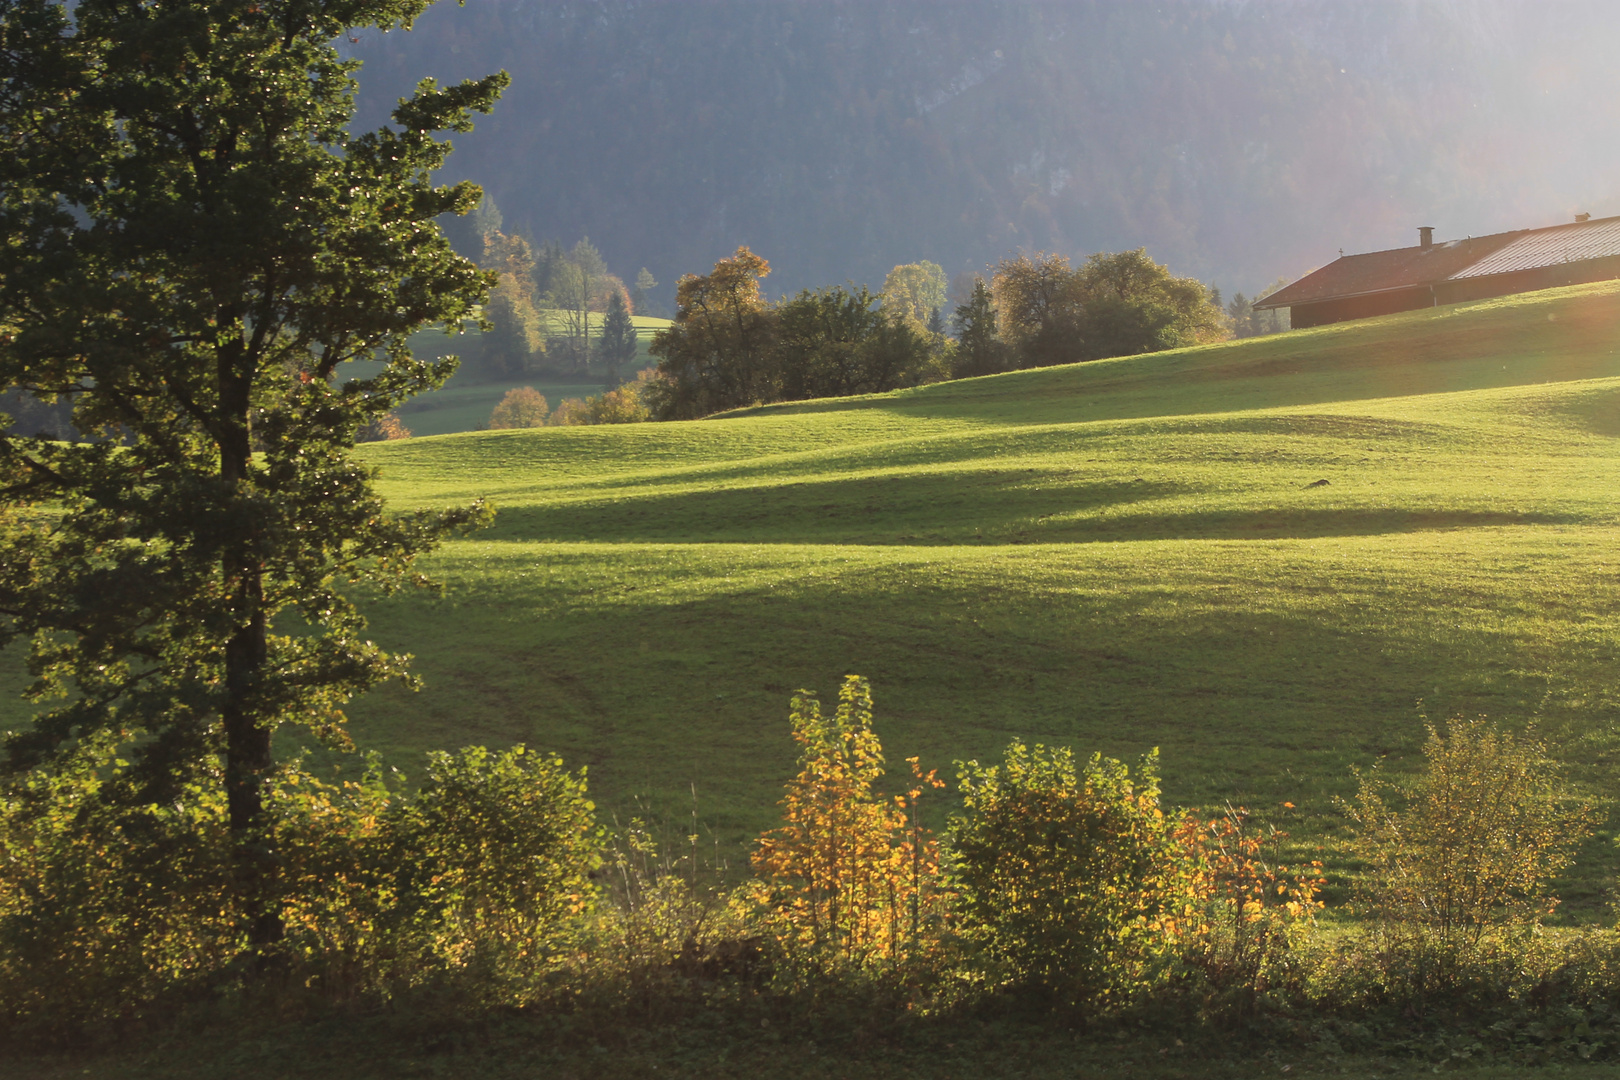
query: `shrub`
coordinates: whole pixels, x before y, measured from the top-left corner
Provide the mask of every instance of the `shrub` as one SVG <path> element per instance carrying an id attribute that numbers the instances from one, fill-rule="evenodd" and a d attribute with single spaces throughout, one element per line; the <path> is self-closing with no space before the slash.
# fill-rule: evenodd
<path id="1" fill-rule="evenodd" d="M 782 804 L 784 825 L 762 837 L 752 863 L 763 879 L 761 896 L 778 942 L 788 953 L 816 963 L 865 967 L 896 962 L 918 947 L 937 910 L 938 847 L 916 821 L 915 806 L 923 791 L 942 785 L 932 774 L 922 774 L 914 758 L 910 760 L 916 782 L 906 796 L 887 800 L 873 789 L 885 770 L 880 742 L 872 729 L 871 694 L 866 679 L 852 675 L 845 677 L 834 716 L 823 716 L 818 699 L 803 690 L 792 699 L 791 730 L 801 749 L 799 774 L 789 783 Z"/>
<path id="2" fill-rule="evenodd" d="M 535 428 L 545 424 L 548 411 L 548 404 L 544 396 L 530 386 L 510 389 L 492 411 L 489 423 L 491 429 Z"/>
<path id="3" fill-rule="evenodd" d="M 389 791 L 374 760 L 361 781 L 329 785 L 289 763 L 267 788 L 265 832 L 259 840 L 274 870 L 261 897 L 279 914 L 286 931 L 275 952 L 249 959 L 247 904 L 238 889 L 223 796 L 213 787 L 187 788 L 165 804 L 140 804 L 108 746 L 84 747 L 72 769 L 15 777 L 0 804 L 0 1018 L 10 1026 L 140 1016 L 164 998 L 235 979 L 252 970 L 277 970 L 329 997 L 390 996 L 414 987 L 437 986 L 490 1005 L 533 1001 L 559 967 L 576 919 L 591 905 L 601 842 L 582 774 L 569 774 L 558 759 L 517 747 L 499 754 L 478 748 L 430 755 L 425 781 L 413 797 Z"/>
<path id="4" fill-rule="evenodd" d="M 413 798 L 400 802 L 389 823 L 398 881 L 399 912 L 396 918 L 406 945 L 416 950 L 429 969 L 459 970 L 475 978 L 481 996 L 506 1003 L 520 1003 L 559 960 L 559 948 L 569 921 L 585 912 L 595 897 L 590 877 L 600 864 L 601 837 L 585 787 L 584 773 L 570 774 L 558 757 L 538 754 L 519 746 L 497 754 L 475 746 L 457 754 L 429 753 L 426 780 Z"/>
<path id="5" fill-rule="evenodd" d="M 194 983 L 222 969 L 246 944 L 233 903 L 231 850 L 222 792 L 216 784 L 188 784 L 162 805 L 130 805 L 125 801 L 128 766 L 116 758 L 108 738 L 92 737 L 58 768 L 9 777 L 0 804 L 0 1027 L 139 1016 L 165 992 Z"/>
<path id="6" fill-rule="evenodd" d="M 1361 776 L 1358 794 L 1344 808 L 1358 828 L 1357 847 L 1372 869 L 1366 894 L 1380 918 L 1420 929 L 1425 936 L 1449 944 L 1476 944 L 1487 930 L 1536 921 L 1557 903 L 1545 892 L 1548 881 L 1569 862 L 1574 847 L 1592 830 L 1592 810 L 1568 805 L 1555 770 L 1540 741 L 1518 738 L 1478 720 L 1452 719 L 1444 736 L 1431 725 L 1424 748 L 1425 768 L 1414 780 L 1398 784 L 1375 771 Z"/>
<path id="7" fill-rule="evenodd" d="M 356 443 L 396 440 L 410 438 L 412 434 L 410 430 L 401 420 L 396 413 L 389 412 L 373 418 L 358 429 L 356 435 Z"/>
<path id="8" fill-rule="evenodd" d="M 1301 977 L 1294 962 L 1316 912 L 1324 906 L 1318 896 L 1324 883 L 1320 861 L 1290 868 L 1280 860 L 1280 847 L 1287 834 L 1275 829 L 1255 829 L 1244 808 L 1230 809 L 1221 817 L 1203 822 L 1189 815 L 1178 828 L 1178 839 L 1197 862 L 1197 891 L 1202 898 L 1198 917 L 1185 927 L 1186 956 L 1212 989 L 1229 996 L 1226 1005 L 1244 1013 L 1253 1010 L 1259 997 Z"/>
<path id="9" fill-rule="evenodd" d="M 1198 871 L 1160 807 L 1155 752 L 1144 758 L 1133 781 L 1125 764 L 1096 755 L 1079 767 L 1070 750 L 1012 742 L 1002 765 L 985 767 L 971 761 L 959 767 L 965 812 L 953 818 L 947 833 L 959 922 L 966 937 L 980 948 L 991 965 L 986 973 L 997 984 L 1049 995 L 1069 1004 L 1102 1009 L 1126 1001 L 1165 975 L 1186 921 L 1196 916 Z"/>

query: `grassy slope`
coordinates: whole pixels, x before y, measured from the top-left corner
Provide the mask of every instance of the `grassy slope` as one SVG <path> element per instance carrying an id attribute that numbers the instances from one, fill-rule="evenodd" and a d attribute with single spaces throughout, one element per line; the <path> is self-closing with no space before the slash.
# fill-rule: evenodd
<path id="1" fill-rule="evenodd" d="M 399 410 L 403 420 L 416 436 L 437 435 L 478 430 L 487 424 L 491 410 L 507 391 L 518 386 L 531 386 L 543 393 L 553 407 L 565 398 L 590 396 L 602 392 L 605 384 L 586 375 L 569 378 L 545 376 L 490 382 L 471 382 L 459 377 L 440 390 L 413 400 Z M 477 335 L 451 337 L 433 330 L 420 332 L 411 339 L 412 349 L 419 355 L 441 355 L 452 352 L 472 353 L 478 347 Z M 670 323 L 665 319 L 632 316 L 638 335 L 638 360 L 634 370 L 654 364 L 647 351 L 652 334 Z M 561 315 L 546 311 L 546 332 L 555 333 L 561 331 Z M 600 315 L 591 319 L 592 334 L 600 333 Z"/>
<path id="2" fill-rule="evenodd" d="M 487 493 L 503 508 L 492 531 L 446 548 L 432 568 L 451 587 L 445 600 L 394 600 L 376 609 L 380 640 L 416 652 L 430 688 L 418 698 L 384 691 L 354 709 L 359 737 L 399 755 L 423 747 L 526 739 L 590 765 L 598 796 L 621 814 L 641 795 L 659 815 L 699 814 L 733 858 L 768 821 L 793 757 L 783 719 L 789 691 L 804 685 L 830 694 L 846 670 L 871 677 L 891 758 L 921 754 L 929 765 L 996 753 L 1013 734 L 1129 756 L 1160 745 L 1170 799 L 1204 806 L 1229 798 L 1269 809 L 1304 839 L 1333 830 L 1332 796 L 1347 790 L 1349 766 L 1413 759 L 1422 714 L 1487 713 L 1517 723 L 1537 717 L 1587 783 L 1607 784 L 1614 752 L 1616 478 L 1620 476 L 1620 289 L 1601 285 L 1173 353 L 933 386 L 892 395 L 761 409 L 709 422 L 424 439 L 370 450 L 396 503 L 445 503 Z M 1608 871 L 1589 861 L 1584 893 Z"/>
<path id="3" fill-rule="evenodd" d="M 368 447 L 396 504 L 445 503 L 488 492 L 505 508 L 490 533 L 448 546 L 431 567 L 450 587 L 444 600 L 402 599 L 374 605 L 377 637 L 417 653 L 430 688 L 417 698 L 387 691 L 355 706 L 357 735 L 404 761 L 424 747 L 526 739 L 590 764 L 599 799 L 622 814 L 641 792 L 670 817 L 685 813 L 691 783 L 732 858 L 769 819 L 778 784 L 793 768 L 782 715 L 792 686 L 832 688 L 846 669 L 872 676 L 890 758 L 921 752 L 928 763 L 997 752 L 1012 733 L 1128 755 L 1159 744 L 1172 801 L 1248 800 L 1295 829 L 1303 843 L 1333 842 L 1332 803 L 1352 764 L 1410 765 L 1421 730 L 1418 709 L 1540 720 L 1578 776 L 1600 794 L 1613 789 L 1617 580 L 1615 481 L 1620 473 L 1620 288 L 1605 285 L 1158 356 L 1003 376 L 875 398 L 771 408 L 704 423 L 473 434 Z M 988 1025 L 819 1047 L 790 1024 L 748 1029 L 719 1016 L 667 1028 L 594 1032 L 543 1016 L 487 1025 L 336 1018 L 329 1024 L 180 1034 L 112 1054 L 18 1061 L 34 1076 L 538 1075 L 1074 1076 L 1102 1070 L 1140 1076 L 1429 1075 L 1429 1062 L 1274 1046 L 1260 1063 L 1235 1048 L 1156 1035 L 1078 1042 L 1059 1028 Z M 1587 902 L 1608 874 L 1608 846 L 1594 844 L 1572 891 Z M 1522 1076 L 1519 1067 L 1485 1065 L 1473 1076 Z"/>
<path id="4" fill-rule="evenodd" d="M 804 685 L 830 695 L 846 670 L 871 677 L 890 759 L 920 754 L 928 766 L 997 753 L 1012 735 L 1131 756 L 1159 745 L 1169 800 L 1204 806 L 1230 799 L 1263 808 L 1307 845 L 1334 844 L 1333 796 L 1347 792 L 1351 765 L 1412 763 L 1423 714 L 1486 713 L 1517 723 L 1536 717 L 1584 782 L 1606 791 L 1615 758 L 1616 477 L 1620 477 L 1620 288 L 1600 285 L 1165 354 L 944 384 L 881 397 L 774 407 L 699 423 L 472 434 L 367 447 L 395 505 L 444 504 L 487 493 L 503 508 L 491 531 L 447 546 L 430 567 L 450 588 L 444 599 L 402 598 L 373 605 L 378 640 L 415 653 L 429 689 L 414 697 L 388 688 L 354 705 L 356 736 L 406 766 L 422 748 L 528 740 L 586 765 L 606 810 L 685 819 L 693 801 L 719 855 L 734 862 L 771 818 L 793 756 L 784 719 L 789 692 Z M 1570 896 L 1580 909 L 1607 877 L 1608 847 L 1594 844 Z"/>

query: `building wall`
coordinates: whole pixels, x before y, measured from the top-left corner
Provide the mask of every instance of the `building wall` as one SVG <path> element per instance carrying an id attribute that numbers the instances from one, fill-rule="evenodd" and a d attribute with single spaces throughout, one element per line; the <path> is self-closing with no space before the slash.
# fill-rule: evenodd
<path id="1" fill-rule="evenodd" d="M 1605 259 L 1587 260 L 1482 277 L 1443 282 L 1435 288 L 1440 303 L 1454 303 L 1495 297 L 1564 286 L 1620 278 L 1620 256 Z"/>
<path id="2" fill-rule="evenodd" d="M 1292 306 L 1292 327 L 1303 328 L 1383 315 L 1433 306 L 1478 300 L 1565 286 L 1620 278 L 1620 256 L 1555 265 L 1481 277 L 1446 281 L 1433 286 L 1421 286 L 1358 297 L 1328 300 Z"/>
<path id="3" fill-rule="evenodd" d="M 1299 329 L 1356 319 L 1367 318 L 1433 306 L 1436 300 L 1429 286 L 1417 286 L 1409 288 L 1357 297 L 1326 300 L 1308 304 L 1294 305 L 1290 310 L 1292 328 Z"/>

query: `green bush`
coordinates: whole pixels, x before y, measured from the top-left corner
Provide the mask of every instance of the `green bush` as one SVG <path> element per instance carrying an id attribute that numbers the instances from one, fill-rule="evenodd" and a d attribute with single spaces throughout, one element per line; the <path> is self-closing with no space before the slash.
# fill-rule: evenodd
<path id="1" fill-rule="evenodd" d="M 1037 991 L 1074 1005 L 1103 1009 L 1127 1001 L 1166 975 L 1176 951 L 1179 921 L 1193 913 L 1198 870 L 1177 840 L 1175 824 L 1160 811 L 1155 752 L 1143 759 L 1134 782 L 1125 764 L 1096 755 L 1079 767 L 1069 749 L 1028 748 L 1017 740 L 1010 745 L 1003 765 L 986 767 L 970 761 L 959 768 L 965 812 L 951 821 L 948 833 L 958 917 L 965 936 L 984 953 L 992 981 L 1008 987 Z"/>
<path id="2" fill-rule="evenodd" d="M 602 836 L 586 794 L 584 774 L 569 774 L 558 757 L 532 753 L 519 746 L 496 755 L 476 746 L 455 755 L 438 752 L 429 755 L 427 777 L 416 796 L 401 806 L 390 822 L 399 882 L 399 925 L 405 938 L 432 970 L 459 970 L 473 977 L 486 996 L 519 1002 L 560 959 L 559 946 L 571 921 L 590 907 L 596 892 L 589 875 L 601 865 Z"/>
<path id="3" fill-rule="evenodd" d="M 1364 962 L 1384 996 L 1421 998 L 1434 993 L 1459 994 L 1466 986 L 1508 985 L 1501 973 L 1521 963 L 1528 931 L 1558 904 L 1546 887 L 1593 828 L 1593 811 L 1571 802 L 1542 743 L 1492 727 L 1482 720 L 1452 719 L 1444 733 L 1429 726 L 1423 771 L 1410 780 L 1394 781 L 1376 770 L 1361 776 L 1357 796 L 1343 807 L 1357 828 L 1356 848 L 1371 868 L 1362 895 L 1373 918 Z"/>
<path id="4" fill-rule="evenodd" d="M 106 746 L 88 745 L 67 769 L 12 778 L 0 801 L 0 1024 L 46 1026 L 143 1015 L 167 999 L 236 983 L 246 972 L 282 973 L 288 986 L 307 987 L 331 1000 L 437 987 L 484 1004 L 518 1004 L 542 994 L 561 966 L 565 944 L 596 895 L 590 877 L 600 864 L 601 838 L 582 775 L 568 772 L 559 759 L 518 748 L 495 754 L 480 748 L 430 755 L 422 787 L 410 797 L 389 789 L 375 760 L 362 780 L 330 785 L 293 765 L 284 766 L 267 789 L 265 832 L 255 838 L 258 894 L 246 896 L 218 788 L 201 785 L 164 804 L 141 804 L 124 782 L 124 767 Z M 248 912 L 259 904 L 278 912 L 286 931 L 269 954 L 248 949 Z"/>
<path id="5" fill-rule="evenodd" d="M 131 805 L 125 799 L 126 768 L 104 739 L 90 739 L 53 773 L 36 772 L 13 778 L 0 794 L 0 1026 L 48 1026 L 70 1020 L 100 1020 L 139 1015 L 151 1001 L 223 968 L 242 948 L 232 901 L 233 876 L 223 796 L 217 784 L 187 785 L 165 804 Z"/>
<path id="6" fill-rule="evenodd" d="M 1452 719 L 1444 735 L 1430 725 L 1424 749 L 1425 769 L 1413 780 L 1397 784 L 1376 771 L 1360 776 L 1358 795 L 1344 807 L 1358 829 L 1357 848 L 1372 868 L 1366 896 L 1378 917 L 1419 927 L 1439 940 L 1477 942 L 1489 929 L 1535 922 L 1557 903 L 1545 891 L 1550 878 L 1568 863 L 1574 849 L 1592 830 L 1592 812 L 1569 804 L 1543 744 L 1493 728 L 1479 720 Z"/>

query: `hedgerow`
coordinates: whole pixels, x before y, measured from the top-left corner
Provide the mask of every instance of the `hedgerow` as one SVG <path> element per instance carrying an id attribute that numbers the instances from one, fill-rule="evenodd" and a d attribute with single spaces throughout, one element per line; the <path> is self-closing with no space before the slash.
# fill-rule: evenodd
<path id="1" fill-rule="evenodd" d="M 247 909 L 218 785 L 203 783 L 162 804 L 142 803 L 111 741 L 89 738 L 58 768 L 10 777 L 0 799 L 0 1022 L 11 1034 L 62 1035 L 90 1024 L 161 1018 L 190 1003 L 246 994 L 361 1007 L 426 997 L 450 1010 L 522 1007 L 655 1019 L 683 1009 L 758 1009 L 772 1000 L 875 1016 L 943 1015 L 996 1002 L 1093 1018 L 1166 1014 L 1218 1024 L 1307 1015 L 1352 1027 L 1375 1016 L 1424 1017 L 1438 1007 L 1494 1017 L 1505 1045 L 1531 1040 L 1549 1009 L 1601 1019 L 1620 990 L 1620 939 L 1607 929 L 1545 934 L 1549 882 L 1595 818 L 1567 799 L 1540 743 L 1472 720 L 1430 730 L 1424 771 L 1402 782 L 1371 773 L 1346 809 L 1369 867 L 1359 928 L 1327 935 L 1316 927 L 1324 881 L 1319 863 L 1286 864 L 1281 834 L 1234 807 L 1211 819 L 1162 806 L 1155 753 L 1137 765 L 1014 740 L 999 763 L 958 762 L 961 805 L 938 838 L 919 819 L 919 802 L 945 785 L 915 758 L 889 779 L 865 679 L 847 677 L 832 715 L 806 690 L 793 697 L 789 728 L 800 749 L 799 771 L 785 786 L 781 824 L 758 839 L 751 880 L 727 889 L 702 884 L 693 855 L 674 857 L 642 820 L 609 830 L 598 824 L 581 772 L 522 747 L 432 754 L 414 791 L 372 759 L 359 779 L 333 783 L 290 761 L 269 784 L 260 866 L 275 867 L 258 908 Z M 284 930 L 273 950 L 253 944 L 249 926 L 268 902 Z M 1588 1057 L 1603 1043 L 1572 1036 Z"/>

